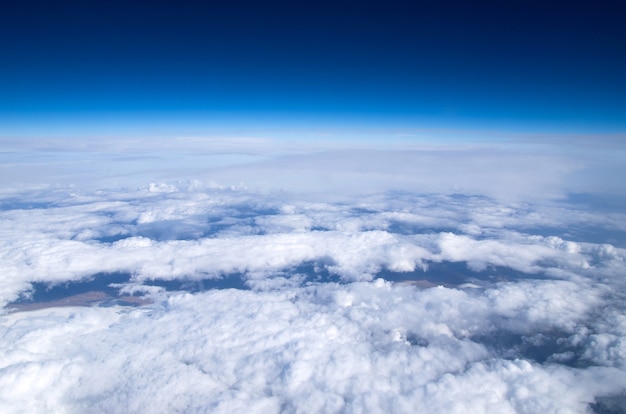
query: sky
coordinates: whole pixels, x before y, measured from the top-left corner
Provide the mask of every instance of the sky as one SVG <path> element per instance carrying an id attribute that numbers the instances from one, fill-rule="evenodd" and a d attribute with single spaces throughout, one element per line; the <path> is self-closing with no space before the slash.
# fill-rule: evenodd
<path id="1" fill-rule="evenodd" d="M 532 2 L 347 2 L 177 2 L 86 2 L 78 1 L 48 2 L 27 1 L 5 4 L 0 27 L 3 63 L 0 69 L 0 119 L 3 136 L 58 136 L 94 134 L 96 127 L 104 135 L 162 136 L 215 134 L 238 135 L 339 128 L 397 130 L 433 129 L 511 132 L 590 133 L 623 133 L 626 126 L 626 30 L 623 25 L 624 9 L 620 2 L 601 1 L 592 3 Z"/>
<path id="2" fill-rule="evenodd" d="M 421 413 L 626 414 L 626 24 L 621 4 L 601 1 L 586 4 L 547 2 L 218 2 L 22 2 L 3 3 L 0 26 L 0 413 Z"/>

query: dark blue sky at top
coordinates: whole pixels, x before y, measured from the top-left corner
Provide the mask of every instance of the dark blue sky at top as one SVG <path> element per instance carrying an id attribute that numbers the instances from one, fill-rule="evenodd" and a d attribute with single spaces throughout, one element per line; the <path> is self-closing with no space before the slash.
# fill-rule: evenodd
<path id="1" fill-rule="evenodd" d="M 619 2 L 564 3 L 511 1 L 453 2 L 356 2 L 334 1 L 245 2 L 81 1 L 38 2 L 26 1 L 4 2 L 0 19 L 0 125 L 10 134 L 60 119 L 68 125 L 75 119 L 114 122 L 182 122 L 186 119 L 209 123 L 219 119 L 245 122 L 311 122 L 323 120 L 420 126 L 574 130 L 624 132 L 626 122 L 626 14 Z"/>

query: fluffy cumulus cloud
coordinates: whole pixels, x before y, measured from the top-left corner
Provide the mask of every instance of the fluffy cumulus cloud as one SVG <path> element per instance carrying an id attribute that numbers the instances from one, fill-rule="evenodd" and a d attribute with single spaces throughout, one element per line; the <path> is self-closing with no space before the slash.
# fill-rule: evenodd
<path id="1" fill-rule="evenodd" d="M 383 151 L 362 148 L 346 158 L 344 150 L 281 153 L 261 142 L 246 140 L 232 148 L 223 141 L 213 141 L 205 166 L 194 152 L 200 141 L 188 140 L 172 155 L 166 142 L 151 152 L 124 146 L 76 150 L 87 157 L 102 157 L 120 169 L 107 173 L 102 165 L 89 169 L 63 146 L 52 153 L 57 161 L 42 161 L 48 148 L 24 147 L 40 156 L 26 157 L 17 146 L 2 168 L 18 175 L 41 163 L 19 183 L 6 181 L 0 200 L 0 408 L 1 412 L 256 412 L 260 413 L 365 412 L 623 413 L 626 405 L 626 215 L 600 195 L 591 193 L 558 200 L 576 187 L 567 177 L 580 169 L 578 159 L 549 155 L 534 160 L 541 166 L 512 190 L 507 184 L 520 179 L 528 154 L 479 149 L 446 151 Z M 136 160 L 137 154 L 155 156 L 163 170 Z M 68 174 L 79 163 L 89 179 Z M 496 169 L 504 172 L 488 184 L 483 181 Z M 325 176 L 332 191 L 318 191 Z M 48 168 L 55 171 L 47 181 L 40 170 Z M 292 176 L 276 178 L 281 168 Z M 451 166 L 436 170 L 444 158 Z M 253 143 L 251 153 L 240 150 Z M 382 166 L 369 168 L 377 158 Z"/>

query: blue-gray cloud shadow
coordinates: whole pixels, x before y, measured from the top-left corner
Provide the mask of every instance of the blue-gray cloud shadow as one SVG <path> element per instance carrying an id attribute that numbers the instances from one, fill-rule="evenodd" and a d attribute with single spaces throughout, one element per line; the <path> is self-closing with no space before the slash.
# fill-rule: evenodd
<path id="1" fill-rule="evenodd" d="M 487 285 L 498 282 L 505 281 L 512 281 L 530 279 L 548 279 L 545 275 L 520 272 L 510 268 L 499 266 L 489 266 L 481 271 L 473 271 L 468 268 L 466 262 L 445 262 L 431 262 L 427 263 L 428 269 L 424 271 L 420 269 L 410 272 L 396 272 L 384 269 L 379 272 L 377 276 L 392 282 L 423 281 L 436 285 L 441 285 L 454 287 L 466 283 L 476 283 L 480 285 Z"/>
<path id="2" fill-rule="evenodd" d="M 626 414 L 626 390 L 621 393 L 616 395 L 602 396 L 595 398 L 595 402 L 589 405 L 593 413 L 598 414 Z"/>
<path id="3" fill-rule="evenodd" d="M 468 282 L 473 282 L 485 287 L 497 282 L 530 279 L 546 279 L 542 274 L 528 274 L 502 267 L 489 267 L 479 272 L 469 270 L 464 262 L 444 262 L 440 263 L 429 263 L 428 271 L 418 270 L 411 272 L 395 272 L 384 268 L 374 276 L 393 282 L 426 282 L 431 285 L 440 285 L 455 287 Z M 69 281 L 61 283 L 33 282 L 31 294 L 12 303 L 16 304 L 53 302 L 92 292 L 101 292 L 110 298 L 120 298 L 119 289 L 111 284 L 124 284 L 133 282 L 131 274 L 126 272 L 114 272 L 112 273 L 99 273 L 79 281 Z M 247 290 L 251 288 L 247 285 L 248 276 L 244 273 L 233 273 L 211 278 L 181 278 L 173 280 L 152 279 L 144 281 L 143 285 L 161 287 L 168 291 L 185 291 L 193 293 L 216 289 L 232 289 Z M 331 258 L 299 264 L 293 268 L 275 272 L 267 277 L 281 277 L 290 278 L 296 275 L 303 278 L 302 284 L 335 283 L 349 283 L 328 269 L 333 265 Z"/>
<path id="4" fill-rule="evenodd" d="M 135 221 L 110 223 L 122 227 L 126 230 L 117 234 L 106 234 L 102 236 L 93 238 L 94 241 L 105 243 L 113 243 L 131 237 L 141 236 L 156 241 L 185 240 L 196 240 L 218 236 L 221 232 L 226 231 L 231 227 L 244 226 L 251 228 L 253 234 L 265 234 L 255 222 L 255 218 L 277 215 L 281 213 L 276 209 L 243 205 L 228 209 L 214 211 L 208 214 L 188 216 L 183 219 L 168 219 L 145 223 L 139 223 Z"/>
<path id="5" fill-rule="evenodd" d="M 99 273 L 83 280 L 52 284 L 45 282 L 33 282 L 30 294 L 19 299 L 7 305 L 7 309 L 14 305 L 53 303 L 80 295 L 95 292 L 103 293 L 107 299 L 119 299 L 125 297 L 119 295 L 119 288 L 110 286 L 114 284 L 123 284 L 131 282 L 132 274 L 123 272 L 115 272 L 113 273 Z M 249 289 L 240 274 L 235 275 L 228 275 L 222 278 L 214 279 L 188 280 L 184 279 L 176 280 L 147 280 L 144 285 L 161 287 L 168 291 L 187 291 L 192 293 L 215 289 L 240 289 L 245 290 Z"/>

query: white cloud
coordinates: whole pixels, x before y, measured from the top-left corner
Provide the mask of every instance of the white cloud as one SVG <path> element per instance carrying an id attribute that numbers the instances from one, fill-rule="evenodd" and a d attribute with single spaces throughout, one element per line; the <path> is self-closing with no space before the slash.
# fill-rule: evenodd
<path id="1" fill-rule="evenodd" d="M 137 143 L 88 144 L 70 155 L 65 141 L 59 143 L 60 157 L 51 163 L 49 148 L 29 148 L 36 153 L 30 160 L 17 143 L 13 162 L 1 167 L 12 173 L 26 172 L 23 189 L 16 175 L 2 175 L 6 187 L 0 197 L 0 302 L 4 305 L 27 293 L 34 282 L 40 295 L 44 286 L 77 282 L 119 273 L 115 286 L 124 294 L 146 295 L 152 301 L 135 308 L 107 302 L 108 306 L 49 308 L 0 314 L 0 412 L 117 412 L 238 412 L 586 412 L 600 397 L 623 398 L 626 387 L 625 249 L 626 215 L 618 210 L 602 211 L 553 198 L 584 187 L 570 181 L 581 161 L 569 153 L 535 155 L 520 150 L 479 148 L 380 150 L 373 149 L 279 150 L 273 142 L 178 140 L 179 150 L 164 140 L 143 152 Z M 184 281 L 228 280 L 230 276 L 250 288 L 172 292 L 172 286 L 185 289 Z M 205 164 L 199 150 L 209 144 L 213 145 Z M 113 161 L 91 167 L 93 159 Z"/>
<path id="2" fill-rule="evenodd" d="M 533 330 L 549 332 L 557 325 L 582 323 L 587 311 L 586 291 L 568 291 L 569 304 L 582 304 L 564 312 L 558 303 L 548 307 L 542 297 L 520 303 L 527 311 L 511 312 L 511 305 L 492 305 L 492 294 L 533 297 L 527 286 L 508 286 L 516 292 L 487 291 L 478 296 L 447 288 L 420 290 L 377 282 L 338 286 L 328 284 L 269 293 L 231 290 L 172 295 L 164 303 L 125 312 L 115 308 L 51 309 L 5 316 L 2 326 L 3 360 L 1 368 L 6 411 L 83 410 L 111 411 L 123 406 L 131 412 L 227 411 L 248 405 L 263 412 L 290 411 L 327 411 L 410 412 L 428 407 L 429 412 L 484 411 L 536 412 L 537 408 L 551 413 L 564 409 L 580 412 L 598 395 L 613 393 L 626 386 L 622 372 L 610 367 L 584 370 L 521 360 L 507 360 L 473 337 L 505 333 L 517 323 Z M 564 286 L 548 283 L 536 289 L 558 296 Z M 38 375 L 39 382 L 27 389 L 33 375 Z M 525 319 L 534 313 L 538 319 L 531 324 Z"/>
<path id="3" fill-rule="evenodd" d="M 577 243 L 553 236 L 546 237 L 523 233 L 538 214 L 528 206 L 506 207 L 483 198 L 463 198 L 436 196 L 397 196 L 393 194 L 359 199 L 358 204 L 313 203 L 294 200 L 286 204 L 279 198 L 246 192 L 204 188 L 199 191 L 182 191 L 154 195 L 141 190 L 130 193 L 103 192 L 80 196 L 43 194 L 49 199 L 43 208 L 6 210 L 1 212 L 3 249 L 0 258 L 4 275 L 0 292 L 4 303 L 15 299 L 34 281 L 57 283 L 109 272 L 128 272 L 138 281 L 153 279 L 205 279 L 243 271 L 256 287 L 296 283 L 308 279 L 285 272 L 312 261 L 345 280 L 368 280 L 383 268 L 398 272 L 418 271 L 412 277 L 417 279 L 430 262 L 453 261 L 466 263 L 473 271 L 496 266 L 571 280 L 583 272 L 605 278 L 623 271 L 625 251 L 607 244 Z M 568 230 L 592 221 L 596 227 L 611 227 L 616 219 L 568 210 Z M 563 222 L 561 207 L 553 214 L 550 209 L 539 210 L 544 216 L 541 222 L 561 226 Z M 481 217 L 477 223 L 473 219 L 480 211 L 495 212 L 502 218 L 491 224 Z M 481 228 L 481 233 L 457 234 L 447 230 L 463 231 L 469 224 Z M 278 277 L 270 282 L 266 277 Z"/>
<path id="4" fill-rule="evenodd" d="M 40 188 L 41 184 L 64 185 L 73 184 L 81 188 L 97 189 L 118 187 L 135 188 L 153 182 L 152 188 L 171 189 L 199 180 L 226 188 L 243 186 L 256 191 L 288 190 L 327 198 L 392 190 L 441 194 L 460 193 L 485 195 L 505 201 L 520 201 L 558 199 L 569 192 L 601 194 L 623 193 L 626 189 L 620 186 L 623 180 L 612 180 L 607 175 L 620 176 L 624 147 L 613 143 L 609 152 L 601 145 L 591 149 L 582 141 L 574 141 L 565 151 L 561 141 L 496 143 L 435 145 L 427 142 L 420 145 L 402 142 L 391 145 L 351 143 L 351 147 L 337 143 L 300 142 L 296 144 L 278 140 L 251 138 L 179 138 L 175 139 L 97 140 L 64 139 L 52 140 L 4 140 L 0 142 L 7 151 L 2 157 L 8 160 L 1 165 L 0 183 L 5 194 L 19 192 L 25 188 Z"/>

